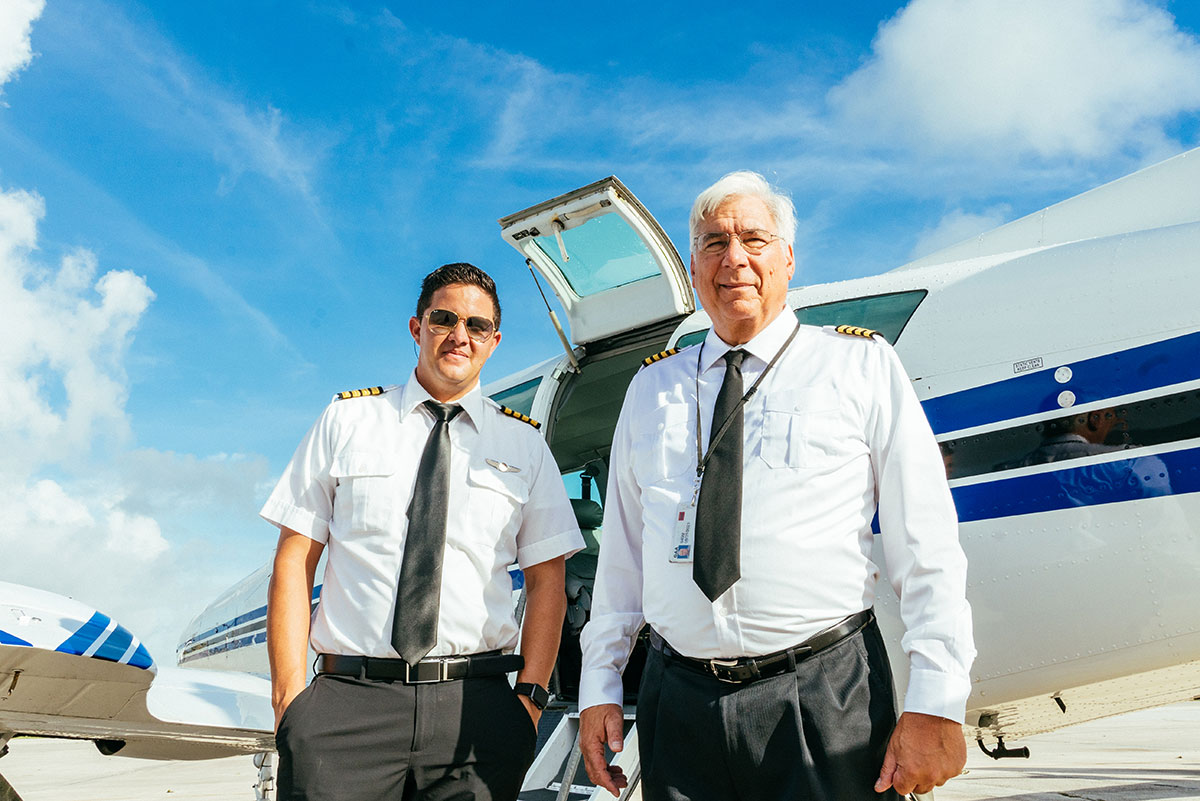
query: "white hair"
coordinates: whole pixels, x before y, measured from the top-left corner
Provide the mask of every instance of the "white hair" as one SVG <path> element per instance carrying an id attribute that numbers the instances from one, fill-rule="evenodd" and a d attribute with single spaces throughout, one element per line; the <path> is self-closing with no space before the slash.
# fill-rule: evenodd
<path id="1" fill-rule="evenodd" d="M 725 175 L 698 195 L 691 210 L 689 221 L 689 247 L 694 249 L 698 229 L 706 217 L 710 215 L 727 199 L 734 196 L 746 196 L 758 198 L 765 204 L 777 228 L 775 232 L 790 245 L 794 244 L 795 233 L 797 224 L 793 202 L 786 194 L 770 185 L 761 174 L 750 171 L 736 171 Z"/>

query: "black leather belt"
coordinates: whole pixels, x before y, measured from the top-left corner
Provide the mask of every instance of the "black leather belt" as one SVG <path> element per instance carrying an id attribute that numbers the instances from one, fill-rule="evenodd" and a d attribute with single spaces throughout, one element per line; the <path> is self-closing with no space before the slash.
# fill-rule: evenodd
<path id="1" fill-rule="evenodd" d="M 731 659 L 698 659 L 685 656 L 674 649 L 655 631 L 651 628 L 650 637 L 651 645 L 674 663 L 693 671 L 712 676 L 725 683 L 746 683 L 795 670 L 796 664 L 860 631 L 874 620 L 873 609 L 868 609 L 850 616 L 839 623 L 814 635 L 796 646 L 762 656 Z"/>
<path id="2" fill-rule="evenodd" d="M 325 654 L 319 654 L 315 667 L 318 673 L 351 676 L 376 680 L 398 680 L 406 684 L 423 684 L 504 674 L 520 670 L 525 662 L 520 654 L 504 654 L 498 651 L 471 655 L 427 658 L 413 665 L 401 659 Z"/>

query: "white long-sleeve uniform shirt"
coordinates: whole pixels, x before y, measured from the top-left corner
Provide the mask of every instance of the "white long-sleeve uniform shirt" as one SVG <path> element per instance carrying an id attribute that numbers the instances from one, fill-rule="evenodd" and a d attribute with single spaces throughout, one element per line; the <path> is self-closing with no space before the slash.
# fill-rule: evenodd
<path id="1" fill-rule="evenodd" d="M 644 620 L 684 655 L 705 659 L 763 655 L 787 648 L 873 604 L 879 568 L 872 560 L 872 521 L 877 509 L 889 576 L 899 596 L 906 633 L 901 644 L 911 663 L 904 709 L 962 721 L 970 688 L 969 669 L 974 657 L 970 608 L 965 598 L 966 560 L 958 541 L 957 520 L 937 444 L 909 380 L 890 344 L 804 325 L 744 409 L 744 468 L 739 581 L 712 603 L 692 581 L 692 564 L 669 561 L 680 501 L 691 496 L 696 474 L 697 372 L 702 446 L 707 450 L 713 407 L 724 376 L 726 344 L 712 331 L 704 342 L 643 368 L 630 384 L 614 437 L 592 617 L 584 632 L 580 708 L 622 701 L 620 674 Z M 748 390 L 796 326 L 794 316 L 784 312 L 742 348 L 749 354 L 741 367 Z"/>
<path id="2" fill-rule="evenodd" d="M 333 401 L 306 435 L 260 514 L 268 521 L 327 544 L 327 560 L 320 602 L 312 622 L 310 640 L 315 652 L 396 658 L 390 639 L 396 593 L 407 535 L 407 512 L 421 456 L 435 419 L 421 404 L 431 398 L 413 374 L 407 384 L 376 395 Z M 449 424 L 451 445 L 448 516 L 436 644 L 430 657 L 514 649 L 518 638 L 508 566 L 515 561 L 524 568 L 579 550 L 584 546 L 558 470 L 545 441 L 532 426 L 503 414 L 497 404 L 483 397 L 478 385 L 457 403 L 464 408 Z"/>

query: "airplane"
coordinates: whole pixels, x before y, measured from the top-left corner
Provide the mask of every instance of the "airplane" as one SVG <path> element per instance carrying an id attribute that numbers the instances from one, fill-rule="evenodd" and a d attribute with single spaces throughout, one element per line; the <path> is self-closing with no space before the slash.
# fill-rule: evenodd
<path id="1" fill-rule="evenodd" d="M 877 276 L 790 289 L 787 306 L 802 324 L 872 328 L 896 347 L 940 444 L 969 562 L 968 586 L 978 651 L 963 735 L 996 759 L 1029 755 L 1006 742 L 1085 721 L 1200 696 L 1200 398 L 1200 295 L 1194 283 L 1200 262 L 1200 149 L 1195 149 Z M 588 548 L 567 560 L 569 608 L 552 688 L 557 700 L 543 717 L 538 753 L 521 793 L 524 799 L 591 797 L 597 792 L 580 769 L 578 747 L 579 630 L 586 621 L 599 544 L 610 442 L 627 385 L 646 359 L 703 341 L 710 319 L 695 307 L 687 269 L 662 227 L 618 179 L 610 177 L 500 219 L 501 236 L 524 257 L 540 292 L 548 283 L 565 313 L 570 337 L 546 302 L 564 353 L 484 387 L 496 401 L 537 420 L 568 485 Z M 83 604 L 14 584 L 0 586 L 0 745 L 16 733 L 91 739 L 107 754 L 171 758 L 269 752 L 271 722 L 265 648 L 266 565 L 226 592 L 186 627 L 173 668 L 159 667 L 124 628 Z M 897 603 L 877 548 L 882 577 L 875 606 L 892 658 L 897 689 L 907 684 Z M 635 727 L 615 760 L 633 780 L 621 798 L 639 798 Z M 636 700 L 640 643 L 626 672 L 627 726 Z M 258 798 L 270 796 L 270 760 L 260 756 Z M 520 612 L 521 574 L 513 567 L 514 605 Z"/>

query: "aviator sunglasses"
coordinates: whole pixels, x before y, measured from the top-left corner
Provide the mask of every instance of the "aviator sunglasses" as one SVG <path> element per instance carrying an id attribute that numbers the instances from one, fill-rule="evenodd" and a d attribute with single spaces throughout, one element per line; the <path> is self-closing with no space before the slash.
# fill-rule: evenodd
<path id="1" fill-rule="evenodd" d="M 458 314 L 452 311 L 443 309 L 432 309 L 427 312 L 428 326 L 431 332 L 440 336 L 447 334 L 456 327 L 461 319 Z M 495 332 L 495 326 L 493 320 L 479 316 L 471 316 L 464 319 L 467 335 L 474 341 L 482 343 L 490 340 Z"/>

